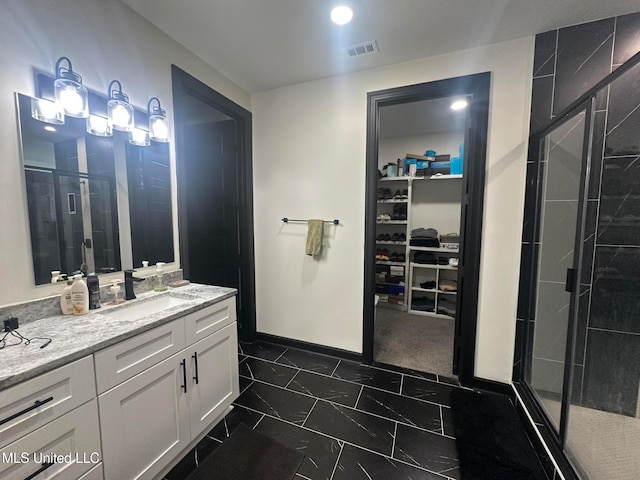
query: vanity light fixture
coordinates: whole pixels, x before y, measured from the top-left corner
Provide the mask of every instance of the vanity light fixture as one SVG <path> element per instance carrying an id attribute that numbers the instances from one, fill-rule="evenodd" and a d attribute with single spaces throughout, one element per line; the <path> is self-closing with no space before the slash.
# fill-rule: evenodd
<path id="1" fill-rule="evenodd" d="M 45 99 L 37 98 L 31 98 L 31 117 L 42 122 L 53 124 L 64 124 L 65 122 L 63 109 L 59 103 Z"/>
<path id="2" fill-rule="evenodd" d="M 132 106 L 130 105 L 128 96 L 122 92 L 122 84 L 117 80 L 113 80 L 108 86 L 109 99 L 107 104 L 108 120 L 109 126 L 117 130 L 128 132 L 132 131 L 134 127 L 134 111 Z"/>
<path id="3" fill-rule="evenodd" d="M 149 133 L 150 139 L 156 142 L 168 143 L 170 134 L 169 121 L 166 117 L 166 112 L 161 106 L 159 99 L 156 97 L 152 97 L 148 103 Z M 157 102 L 157 106 L 152 106 L 153 101 Z"/>
<path id="4" fill-rule="evenodd" d="M 149 132 L 145 130 L 138 128 L 133 128 L 129 135 L 129 143 L 133 145 L 140 146 L 149 146 L 150 144 Z"/>
<path id="5" fill-rule="evenodd" d="M 60 57 L 56 63 L 56 78 L 54 82 L 54 94 L 56 102 L 63 108 L 66 115 L 79 118 L 85 118 L 89 116 L 88 95 L 88 91 L 82 84 L 82 79 L 80 75 L 73 71 L 71 61 L 66 57 Z M 68 66 L 63 66 L 63 62 L 66 62 Z"/>
<path id="6" fill-rule="evenodd" d="M 97 136 L 104 137 L 108 137 L 113 135 L 112 127 L 111 127 L 107 118 L 99 115 L 91 114 L 86 120 L 86 131 L 90 134 Z"/>

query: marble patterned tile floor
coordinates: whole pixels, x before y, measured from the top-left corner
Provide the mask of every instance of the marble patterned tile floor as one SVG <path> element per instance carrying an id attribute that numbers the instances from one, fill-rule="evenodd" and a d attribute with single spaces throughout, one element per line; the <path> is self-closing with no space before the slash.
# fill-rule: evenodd
<path id="1" fill-rule="evenodd" d="M 224 441 L 237 425 L 243 423 L 306 454 L 294 480 L 431 480 L 460 479 L 459 465 L 448 398 L 451 391 L 461 388 L 453 379 L 381 364 L 367 365 L 304 351 L 264 343 L 240 344 L 239 361 L 241 395 L 234 403 L 234 409 L 187 455 L 166 475 L 165 480 L 181 480 L 187 477 L 201 461 Z"/>

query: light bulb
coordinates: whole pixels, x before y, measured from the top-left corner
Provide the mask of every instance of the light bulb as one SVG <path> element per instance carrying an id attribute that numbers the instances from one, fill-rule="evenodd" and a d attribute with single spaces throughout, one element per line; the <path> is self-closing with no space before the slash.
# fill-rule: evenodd
<path id="1" fill-rule="evenodd" d="M 352 9 L 347 6 L 342 5 L 334 8 L 331 12 L 331 20 L 338 25 L 343 25 L 348 23 L 352 20 L 353 14 Z"/>

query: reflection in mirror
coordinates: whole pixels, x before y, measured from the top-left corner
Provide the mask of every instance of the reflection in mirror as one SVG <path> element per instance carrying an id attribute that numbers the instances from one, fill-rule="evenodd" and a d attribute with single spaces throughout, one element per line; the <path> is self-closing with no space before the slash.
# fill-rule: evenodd
<path id="1" fill-rule="evenodd" d="M 148 147 L 129 145 L 127 135 L 116 131 L 113 137 L 99 137 L 86 133 L 85 120 L 66 117 L 63 125 L 50 125 L 31 118 L 31 98 L 18 93 L 18 103 L 35 280 L 36 284 L 50 283 L 52 270 L 68 274 L 81 270 L 88 272 L 107 273 L 141 266 L 143 259 L 153 264 L 159 261 L 170 262 L 174 260 L 169 158 L 168 144 L 154 142 Z"/>

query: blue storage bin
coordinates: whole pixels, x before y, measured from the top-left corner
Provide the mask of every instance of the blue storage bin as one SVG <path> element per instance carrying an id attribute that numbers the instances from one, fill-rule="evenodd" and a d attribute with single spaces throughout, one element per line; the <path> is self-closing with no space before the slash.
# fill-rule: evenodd
<path id="1" fill-rule="evenodd" d="M 452 175 L 457 174 L 462 174 L 463 172 L 463 161 L 461 157 L 453 157 L 452 159 L 451 157 L 450 168 L 450 172 Z"/>

